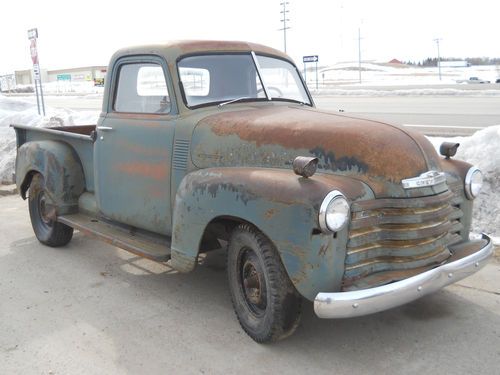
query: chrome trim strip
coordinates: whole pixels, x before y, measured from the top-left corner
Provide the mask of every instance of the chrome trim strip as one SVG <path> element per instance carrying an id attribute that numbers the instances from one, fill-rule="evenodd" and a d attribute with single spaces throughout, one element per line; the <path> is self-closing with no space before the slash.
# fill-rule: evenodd
<path id="1" fill-rule="evenodd" d="M 437 185 L 446 181 L 446 177 L 444 172 L 432 171 L 427 172 L 423 173 L 419 176 L 401 180 L 404 189 L 420 188 L 425 187 L 433 186 Z"/>
<path id="2" fill-rule="evenodd" d="M 474 253 L 452 262 L 444 264 L 438 267 L 409 278 L 389 284 L 373 288 L 348 292 L 318 293 L 314 302 L 314 309 L 317 316 L 321 318 L 346 318 L 367 315 L 405 304 L 433 292 L 473 274 L 482 268 L 493 254 L 493 247 L 491 239 L 483 233 L 481 238 L 487 240 L 487 244 L 482 248 Z"/>

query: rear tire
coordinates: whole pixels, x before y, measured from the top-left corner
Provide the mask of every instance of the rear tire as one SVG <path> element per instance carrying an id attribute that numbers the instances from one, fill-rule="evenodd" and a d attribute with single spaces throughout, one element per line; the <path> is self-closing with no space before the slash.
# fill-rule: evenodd
<path id="1" fill-rule="evenodd" d="M 73 228 L 56 221 L 56 207 L 50 199 L 45 187 L 45 182 L 43 176 L 37 173 L 33 176 L 29 190 L 29 210 L 32 227 L 38 240 L 44 244 L 53 247 L 59 247 L 68 244 L 72 238 L 73 232 Z"/>
<path id="2" fill-rule="evenodd" d="M 247 224 L 240 224 L 233 232 L 229 241 L 227 263 L 227 271 L 232 303 L 239 322 L 244 331 L 254 340 L 259 343 L 280 340 L 292 334 L 300 323 L 302 299 L 295 289 L 286 272 L 277 251 L 271 241 L 255 228 Z"/>

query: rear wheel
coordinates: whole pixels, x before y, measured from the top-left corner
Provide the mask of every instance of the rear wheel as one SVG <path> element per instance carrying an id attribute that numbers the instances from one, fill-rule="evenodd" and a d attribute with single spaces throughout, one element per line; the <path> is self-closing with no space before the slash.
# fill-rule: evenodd
<path id="1" fill-rule="evenodd" d="M 49 246 L 56 247 L 63 246 L 70 242 L 73 234 L 73 228 L 56 221 L 56 208 L 46 191 L 44 177 L 40 174 L 35 174 L 32 179 L 29 190 L 29 211 L 33 229 L 38 240 L 42 243 Z"/>
<path id="2" fill-rule="evenodd" d="M 228 247 L 227 269 L 230 289 L 233 306 L 240 324 L 244 330 L 251 338 L 260 343 L 282 339 L 293 333 L 297 327 L 300 320 L 302 300 L 292 284 L 282 264 L 277 251 L 269 239 L 256 229 L 246 224 L 242 224 L 235 229 L 231 236 Z"/>

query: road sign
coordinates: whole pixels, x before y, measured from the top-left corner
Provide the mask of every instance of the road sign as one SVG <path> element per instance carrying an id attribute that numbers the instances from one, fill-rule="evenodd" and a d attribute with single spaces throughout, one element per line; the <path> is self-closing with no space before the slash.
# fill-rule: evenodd
<path id="1" fill-rule="evenodd" d="M 38 33 L 37 28 L 33 28 L 33 29 L 28 30 L 28 39 L 32 40 L 33 39 L 37 39 L 38 37 Z"/>
<path id="2" fill-rule="evenodd" d="M 38 81 L 40 80 L 40 69 L 39 64 L 34 64 L 33 67 L 34 79 Z"/>
<path id="3" fill-rule="evenodd" d="M 31 39 L 30 50 L 31 57 L 33 62 L 33 64 L 38 64 L 38 56 L 36 43 L 36 39 Z"/>
<path id="4" fill-rule="evenodd" d="M 303 61 L 304 63 L 313 62 L 318 62 L 319 58 L 318 55 L 313 55 L 309 56 L 303 56 Z"/>
<path id="5" fill-rule="evenodd" d="M 36 94 L 38 113 L 45 115 L 45 109 L 43 93 L 43 86 L 41 80 L 39 60 L 37 49 L 37 44 L 38 32 L 36 27 L 32 29 L 28 30 L 28 38 L 30 41 L 30 52 L 33 64 L 33 74 Z M 41 102 L 42 112 L 40 110 L 40 99 L 41 98 Z M 39 99 L 39 90 L 40 92 L 40 98 Z"/>

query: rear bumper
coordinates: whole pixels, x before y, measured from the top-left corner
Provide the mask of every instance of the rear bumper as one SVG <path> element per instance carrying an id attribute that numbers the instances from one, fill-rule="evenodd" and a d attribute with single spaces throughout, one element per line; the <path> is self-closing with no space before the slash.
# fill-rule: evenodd
<path id="1" fill-rule="evenodd" d="M 484 266 L 493 253 L 493 247 L 491 239 L 486 235 L 482 233 L 482 239 L 474 242 L 476 251 L 472 252 L 459 249 L 450 261 L 440 266 L 412 277 L 385 285 L 368 289 L 346 292 L 318 293 L 314 302 L 314 309 L 317 316 L 321 318 L 343 318 L 367 315 L 405 304 L 460 280 L 476 272 Z"/>

